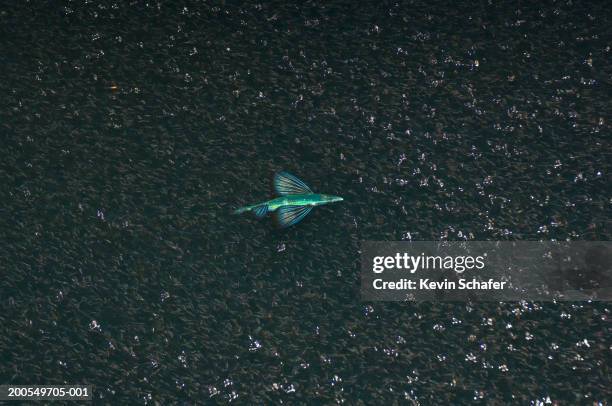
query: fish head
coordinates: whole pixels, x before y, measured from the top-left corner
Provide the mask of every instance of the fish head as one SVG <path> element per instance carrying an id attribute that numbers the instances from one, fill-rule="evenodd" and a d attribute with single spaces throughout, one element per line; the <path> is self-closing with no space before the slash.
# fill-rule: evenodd
<path id="1" fill-rule="evenodd" d="M 331 203 L 343 201 L 343 198 L 338 196 L 330 195 L 322 195 L 322 200 L 326 203 Z"/>

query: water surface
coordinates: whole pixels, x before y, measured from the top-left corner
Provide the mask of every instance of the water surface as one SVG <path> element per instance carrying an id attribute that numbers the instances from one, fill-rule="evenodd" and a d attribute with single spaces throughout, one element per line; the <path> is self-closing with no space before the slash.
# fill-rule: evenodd
<path id="1" fill-rule="evenodd" d="M 13 2 L 0 8 L 3 77 L 0 102 L 2 146 L 2 281 L 0 285 L 0 378 L 8 384 L 95 384 L 95 404 L 239 403 L 244 404 L 315 403 L 380 404 L 517 403 L 552 401 L 567 405 L 610 401 L 610 307 L 608 303 L 366 303 L 359 298 L 359 247 L 362 240 L 610 240 L 610 102 L 612 69 L 609 36 L 611 10 L 608 2 L 469 3 L 435 1 L 303 3 L 171 2 L 64 1 L 51 3 Z M 315 209 L 298 227 L 278 231 L 270 221 L 229 215 L 233 208 L 270 198 L 272 174 L 283 169 L 295 173 L 318 192 L 344 196 L 343 203 Z"/>

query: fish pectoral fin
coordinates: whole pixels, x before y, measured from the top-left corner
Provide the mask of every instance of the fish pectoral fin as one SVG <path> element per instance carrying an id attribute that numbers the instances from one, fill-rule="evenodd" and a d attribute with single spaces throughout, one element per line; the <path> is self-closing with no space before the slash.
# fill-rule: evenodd
<path id="1" fill-rule="evenodd" d="M 282 207 L 277 210 L 277 218 L 278 222 L 281 227 L 288 227 L 296 224 L 299 222 L 312 210 L 313 206 L 307 205 L 303 206 L 286 206 Z"/>
<path id="2" fill-rule="evenodd" d="M 262 205 L 257 207 L 253 210 L 253 211 L 255 215 L 257 218 L 261 218 L 265 216 L 267 214 L 268 210 L 268 206 L 265 204 Z"/>
<path id="3" fill-rule="evenodd" d="M 305 183 L 295 176 L 287 172 L 283 171 L 276 174 L 274 178 L 274 187 L 276 191 L 279 195 L 306 194 L 311 194 L 313 193 L 309 187 Z"/>

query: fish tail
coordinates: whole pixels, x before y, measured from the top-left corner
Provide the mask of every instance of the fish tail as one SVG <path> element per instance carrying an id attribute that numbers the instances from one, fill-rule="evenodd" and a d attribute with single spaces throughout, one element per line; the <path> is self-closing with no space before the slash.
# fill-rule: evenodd
<path id="1" fill-rule="evenodd" d="M 234 214 L 241 214 L 247 212 L 253 211 L 255 214 L 257 218 L 259 218 L 263 217 L 267 214 L 269 209 L 267 204 L 265 203 L 261 203 L 263 204 L 258 204 L 250 206 L 247 206 L 239 208 L 234 211 Z"/>
<path id="2" fill-rule="evenodd" d="M 236 215 L 241 214 L 247 212 L 251 210 L 251 206 L 245 206 L 247 207 L 242 207 L 237 209 L 233 211 L 233 214 Z"/>

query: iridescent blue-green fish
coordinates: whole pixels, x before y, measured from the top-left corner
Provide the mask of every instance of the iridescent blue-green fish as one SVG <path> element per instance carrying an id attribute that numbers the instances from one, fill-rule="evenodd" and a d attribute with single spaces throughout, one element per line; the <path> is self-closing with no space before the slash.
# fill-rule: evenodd
<path id="1" fill-rule="evenodd" d="M 279 197 L 265 202 L 243 207 L 234 211 L 234 214 L 240 214 L 246 212 L 253 212 L 257 218 L 262 218 L 269 212 L 276 212 L 278 222 L 281 227 L 288 227 L 294 225 L 300 221 L 311 211 L 313 207 L 330 203 L 342 201 L 343 197 L 313 193 L 311 189 L 302 181 L 292 174 L 283 171 L 276 174 L 274 178 L 274 187 Z"/>

